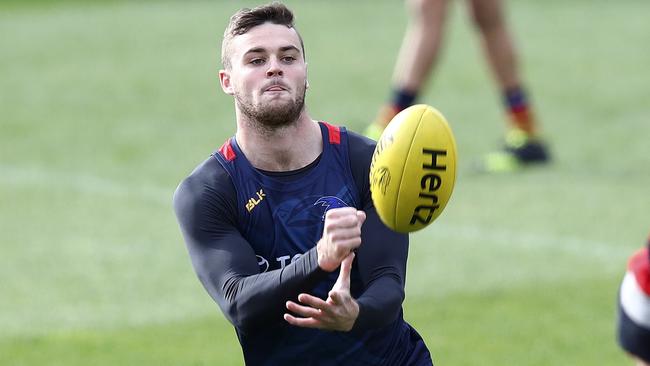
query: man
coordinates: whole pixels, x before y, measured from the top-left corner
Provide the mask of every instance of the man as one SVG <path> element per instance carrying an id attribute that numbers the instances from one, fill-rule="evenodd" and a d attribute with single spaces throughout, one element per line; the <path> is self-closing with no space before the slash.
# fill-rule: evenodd
<path id="1" fill-rule="evenodd" d="M 174 207 L 194 267 L 201 282 L 235 328 L 248 365 L 432 365 L 431 358 L 423 339 L 402 318 L 408 237 L 391 231 L 380 222 L 370 199 L 368 173 L 374 142 L 336 126 L 312 120 L 305 109 L 304 100 L 308 82 L 303 41 L 293 25 L 293 13 L 282 4 L 273 3 L 252 9 L 243 9 L 232 16 L 222 42 L 222 61 L 224 68 L 219 74 L 222 91 L 234 97 L 237 126 L 236 134 L 191 173 L 179 186 L 174 196 Z"/>
<path id="2" fill-rule="evenodd" d="M 487 172 L 508 172 L 528 165 L 547 162 L 551 159 L 547 148 L 540 138 L 532 109 L 518 72 L 515 48 L 507 28 L 502 0 L 468 0 L 469 6 L 473 20 L 481 34 L 485 53 L 503 97 L 505 108 L 508 114 L 509 127 L 503 150 L 489 154 L 479 162 L 479 170 Z M 369 137 L 377 139 L 385 127 L 398 112 L 415 103 L 440 54 L 449 0 L 408 0 L 407 4 L 411 15 L 411 20 L 399 52 L 393 75 L 393 88 L 391 100 L 381 108 L 375 121 L 368 126 L 365 133 Z"/>
<path id="3" fill-rule="evenodd" d="M 650 366 L 650 236 L 646 247 L 639 250 L 630 257 L 626 274 L 620 287 L 618 301 L 617 337 L 620 347 L 632 357 L 638 366 Z"/>

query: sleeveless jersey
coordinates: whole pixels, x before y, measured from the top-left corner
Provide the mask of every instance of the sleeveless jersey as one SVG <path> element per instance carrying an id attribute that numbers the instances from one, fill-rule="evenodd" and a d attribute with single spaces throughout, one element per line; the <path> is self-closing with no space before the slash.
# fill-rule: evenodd
<path id="1" fill-rule="evenodd" d="M 234 137 L 229 139 L 215 155 L 232 179 L 237 193 L 239 230 L 251 245 L 256 253 L 261 272 L 283 268 L 313 247 L 322 236 L 324 217 L 327 210 L 339 207 L 355 207 L 360 209 L 360 198 L 351 173 L 347 150 L 347 134 L 344 128 L 319 123 L 324 138 L 322 154 L 317 164 L 307 173 L 292 181 L 261 173 L 251 165 L 241 151 Z"/>
<path id="2" fill-rule="evenodd" d="M 348 154 L 347 133 L 345 128 L 319 122 L 323 140 L 323 151 L 318 163 L 298 179 L 288 181 L 261 173 L 251 165 L 240 149 L 234 137 L 230 138 L 214 155 L 231 177 L 237 193 L 239 230 L 255 251 L 261 272 L 283 268 L 313 247 L 322 236 L 325 213 L 329 209 L 348 206 L 361 209 L 361 200 L 351 172 Z M 283 321 L 267 330 L 262 329 L 256 334 L 238 334 L 247 364 L 287 364 L 291 362 L 317 364 L 335 355 L 320 355 L 321 351 L 338 352 L 347 348 L 347 342 L 332 336 L 340 332 L 327 332 L 291 326 Z M 326 281 L 321 281 L 311 294 L 325 299 L 339 274 L 335 270 Z M 353 272 L 352 281 L 358 276 Z"/>
<path id="3" fill-rule="evenodd" d="M 323 141 L 323 151 L 318 162 L 297 174 L 279 177 L 263 173 L 254 168 L 243 154 L 233 136 L 214 155 L 232 179 L 236 192 L 238 229 L 256 253 L 260 272 L 282 269 L 315 246 L 322 235 L 325 214 L 329 209 L 348 206 L 363 209 L 363 201 L 351 170 L 348 148 L 348 134 L 345 128 L 319 122 Z M 290 325 L 281 318 L 252 331 L 244 332 L 236 328 L 247 365 L 431 365 L 430 357 L 427 349 L 418 333 L 404 321 L 401 312 L 397 319 L 384 327 L 362 331 L 339 332 L 297 327 Z M 338 277 L 338 271 L 334 271 L 324 280 L 318 283 L 309 293 L 324 299 Z M 351 294 L 356 299 L 362 294 L 363 286 L 355 260 L 351 274 Z"/>

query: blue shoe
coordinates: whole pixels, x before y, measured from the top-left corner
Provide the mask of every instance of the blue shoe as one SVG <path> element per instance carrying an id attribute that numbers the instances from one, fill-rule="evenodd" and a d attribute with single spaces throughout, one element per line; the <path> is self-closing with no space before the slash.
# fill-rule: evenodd
<path id="1" fill-rule="evenodd" d="M 541 140 L 532 137 L 524 131 L 517 129 L 512 129 L 506 135 L 504 147 L 501 151 L 491 153 L 486 155 L 479 163 L 478 170 L 482 172 L 491 173 L 504 173 L 516 171 L 528 166 L 548 163 L 551 159 L 547 148 Z"/>

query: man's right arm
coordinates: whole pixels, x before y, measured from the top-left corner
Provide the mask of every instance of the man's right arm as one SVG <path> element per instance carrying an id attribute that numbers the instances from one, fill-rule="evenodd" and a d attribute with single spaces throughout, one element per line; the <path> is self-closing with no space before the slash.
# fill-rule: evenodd
<path id="1" fill-rule="evenodd" d="M 296 261 L 281 269 L 260 273 L 257 258 L 252 248 L 236 227 L 236 193 L 232 182 L 227 174 L 214 158 L 210 158 L 181 183 L 174 194 L 174 208 L 194 268 L 200 281 L 212 298 L 216 301 L 227 318 L 235 327 L 244 332 L 269 322 L 282 321 L 285 301 L 296 298 L 299 293 L 308 291 L 328 274 L 318 267 L 318 256 L 315 247 Z"/>

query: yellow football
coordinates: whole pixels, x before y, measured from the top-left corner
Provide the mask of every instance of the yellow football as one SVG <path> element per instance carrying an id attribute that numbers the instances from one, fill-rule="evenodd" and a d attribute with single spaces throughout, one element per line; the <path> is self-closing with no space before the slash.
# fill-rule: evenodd
<path id="1" fill-rule="evenodd" d="M 409 107 L 397 114 L 385 129 L 377 143 L 372 159 L 370 170 L 370 180 L 372 199 L 377 212 L 384 224 L 394 231 L 405 233 L 416 231 L 425 227 L 435 220 L 441 213 L 450 199 L 454 186 L 456 174 L 456 146 L 453 134 L 444 116 L 436 109 L 428 105 L 420 104 Z"/>

